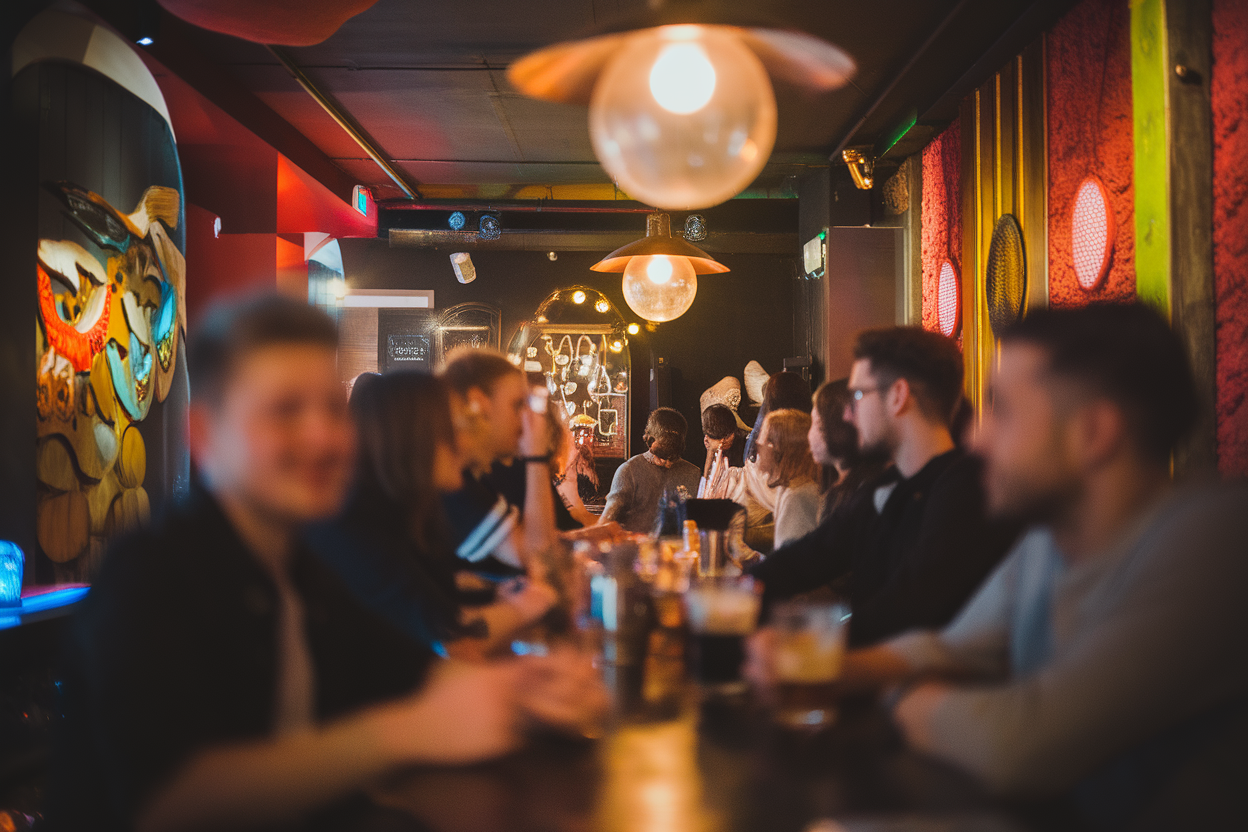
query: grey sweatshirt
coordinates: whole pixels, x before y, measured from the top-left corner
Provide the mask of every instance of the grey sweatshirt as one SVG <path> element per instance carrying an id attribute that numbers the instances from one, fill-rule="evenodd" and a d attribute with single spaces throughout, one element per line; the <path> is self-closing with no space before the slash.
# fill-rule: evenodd
<path id="1" fill-rule="evenodd" d="M 1248 693 L 1248 603 L 1248 491 L 1227 489 L 1174 494 L 1148 513 L 1111 550 L 1073 565 L 1066 561 L 1047 530 L 1037 528 L 1023 538 L 945 631 L 909 633 L 888 643 L 917 669 L 975 675 L 982 683 L 959 685 L 932 714 L 928 728 L 932 746 L 928 751 L 970 770 L 998 792 L 1039 796 L 1063 790 L 1108 761 L 1192 717 Z"/>

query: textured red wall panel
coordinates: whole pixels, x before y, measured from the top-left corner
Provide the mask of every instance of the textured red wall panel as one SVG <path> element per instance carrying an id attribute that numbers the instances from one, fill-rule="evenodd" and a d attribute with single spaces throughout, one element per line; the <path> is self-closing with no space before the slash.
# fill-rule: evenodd
<path id="1" fill-rule="evenodd" d="M 1213 67 L 1211 85 L 1214 145 L 1213 234 L 1216 310 L 1217 439 L 1220 471 L 1226 475 L 1248 476 L 1248 120 L 1245 116 L 1245 106 L 1248 101 L 1248 51 L 1243 47 L 1248 40 L 1248 4 L 1240 0 L 1215 0 L 1213 7 Z"/>
<path id="2" fill-rule="evenodd" d="M 933 331 L 939 331 L 937 316 L 938 279 L 941 265 L 946 257 L 950 258 L 960 277 L 962 272 L 961 249 L 962 226 L 961 217 L 961 135 L 959 122 L 955 121 L 924 148 L 922 159 L 923 176 L 921 212 L 922 308 L 922 326 Z"/>
<path id="3" fill-rule="evenodd" d="M 1127 0 L 1085 0 L 1063 17 L 1046 38 L 1049 242 L 1049 294 L 1052 307 L 1080 306 L 1093 301 L 1129 301 L 1135 297 L 1134 240 L 1133 125 L 1131 70 L 1130 11 Z M 1079 182 L 1092 173 L 1099 176 L 1108 192 L 1117 228 L 1110 272 L 1095 290 L 1082 290 L 1076 278 L 1072 254 L 1071 214 Z"/>

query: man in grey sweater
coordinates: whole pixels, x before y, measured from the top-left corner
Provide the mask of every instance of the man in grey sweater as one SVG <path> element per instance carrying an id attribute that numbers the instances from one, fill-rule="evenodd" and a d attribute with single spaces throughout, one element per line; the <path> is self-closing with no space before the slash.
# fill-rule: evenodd
<path id="1" fill-rule="evenodd" d="M 701 473 L 695 465 L 682 459 L 687 433 L 687 420 L 673 408 L 661 407 L 650 413 L 643 438 L 648 450 L 626 461 L 616 470 L 600 523 L 617 522 L 629 532 L 648 534 L 654 532 L 658 516 L 659 501 L 666 491 L 674 494 L 679 487 L 684 487 L 689 496 L 696 495 Z"/>
<path id="2" fill-rule="evenodd" d="M 1034 524 L 953 622 L 940 632 L 913 632 L 847 656 L 843 681 L 847 688 L 912 683 L 895 704 L 895 719 L 911 746 L 970 770 L 996 793 L 1037 798 L 1067 793 L 1074 787 L 1117 826 L 1180 779 L 1170 775 L 1243 728 L 1248 679 L 1248 608 L 1242 597 L 1248 582 L 1248 493 L 1241 489 L 1183 490 L 1171 485 L 1170 451 L 1196 420 L 1193 382 L 1181 345 L 1158 316 L 1139 305 L 1035 312 L 1004 336 L 991 399 L 975 443 L 985 460 L 989 510 Z M 1201 772 L 1197 799 L 1189 796 L 1181 811 L 1189 821 L 1210 810 L 1245 770 L 1241 748 L 1234 764 Z"/>

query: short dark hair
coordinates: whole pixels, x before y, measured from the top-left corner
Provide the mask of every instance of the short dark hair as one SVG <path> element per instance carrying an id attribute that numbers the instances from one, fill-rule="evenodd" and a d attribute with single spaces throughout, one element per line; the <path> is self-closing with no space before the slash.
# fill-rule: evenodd
<path id="1" fill-rule="evenodd" d="M 708 437 L 715 440 L 723 439 L 734 434 L 737 428 L 736 420 L 731 409 L 725 405 L 716 403 L 708 406 L 701 414 L 702 432 Z"/>
<path id="2" fill-rule="evenodd" d="M 853 354 L 855 359 L 869 361 L 872 372 L 880 383 L 890 385 L 899 379 L 905 379 L 913 392 L 921 410 L 928 419 L 948 425 L 962 391 L 963 377 L 963 359 L 956 342 L 946 336 L 917 327 L 907 326 L 865 330 L 858 335 Z"/>
<path id="3" fill-rule="evenodd" d="M 1198 417 L 1198 401 L 1189 360 L 1178 338 L 1159 314 L 1141 303 L 1099 304 L 1076 309 L 1048 309 L 1035 311 L 1000 335 L 1001 344 L 1024 343 L 1036 346 L 1047 355 L 1050 373 L 1076 382 L 1094 394 L 1109 400 L 1122 409 L 1138 449 L 1153 461 L 1165 465 L 1175 445 L 1190 431 Z"/>
<path id="4" fill-rule="evenodd" d="M 216 304 L 208 310 L 189 336 L 186 352 L 192 399 L 214 404 L 219 403 L 229 378 L 241 358 L 262 348 L 278 345 L 309 344 L 336 350 L 339 342 L 337 328 L 333 320 L 322 311 L 302 301 L 278 294 L 261 294 Z"/>
<path id="5" fill-rule="evenodd" d="M 498 380 L 513 373 L 523 375 L 522 371 L 502 354 L 492 350 L 467 348 L 462 348 L 451 353 L 439 374 L 457 394 L 465 395 L 474 387 L 489 394 Z"/>
<path id="6" fill-rule="evenodd" d="M 656 457 L 666 460 L 675 460 L 680 458 L 684 451 L 688 427 L 685 417 L 675 409 L 668 407 L 659 407 L 651 413 L 646 424 L 643 440 L 652 454 Z"/>
<path id="7" fill-rule="evenodd" d="M 812 408 L 811 391 L 809 382 L 799 374 L 789 371 L 783 371 L 772 374 L 764 385 L 762 405 L 766 412 L 783 409 L 797 409 L 809 414 Z"/>

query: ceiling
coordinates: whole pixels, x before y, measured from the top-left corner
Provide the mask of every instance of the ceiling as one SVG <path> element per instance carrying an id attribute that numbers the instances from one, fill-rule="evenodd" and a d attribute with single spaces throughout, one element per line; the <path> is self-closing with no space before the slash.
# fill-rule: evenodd
<path id="1" fill-rule="evenodd" d="M 509 198 L 601 199 L 617 196 L 591 150 L 585 108 L 530 100 L 509 86 L 504 73 L 510 61 L 532 50 L 644 10 L 645 0 L 484 0 L 440 3 L 380 0 L 319 45 L 282 50 L 320 92 L 366 135 L 422 198 L 498 199 Z M 857 61 L 858 71 L 845 88 L 820 96 L 782 95 L 776 152 L 754 189 L 764 195 L 793 195 L 793 177 L 828 163 L 829 156 L 843 146 L 870 145 L 880 154 L 903 133 L 891 156 L 915 151 L 936 127 L 954 118 L 958 100 L 1048 26 L 1072 3 L 1056 0 L 771 0 L 765 8 L 771 16 L 842 47 Z M 382 169 L 292 76 L 268 47 L 192 27 L 147 4 L 160 19 L 152 54 L 203 92 L 250 127 L 267 124 L 272 144 L 290 137 L 290 125 L 303 137 L 302 154 L 319 154 L 352 181 L 369 186 L 379 200 L 405 197 Z M 152 24 L 123 3 L 101 0 L 91 5 L 124 32 Z M 757 12 L 757 3 L 734 2 L 745 11 Z M 306 168 L 316 167 L 287 153 Z"/>

